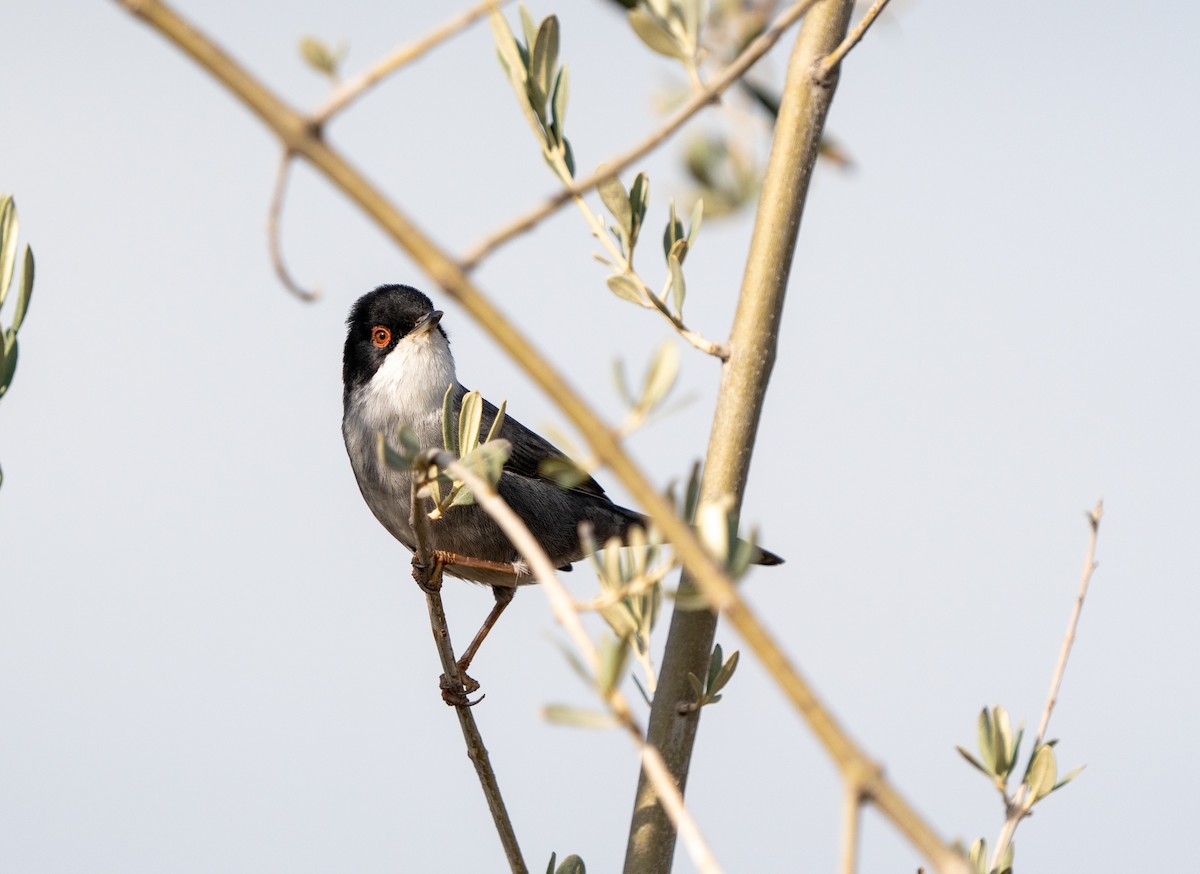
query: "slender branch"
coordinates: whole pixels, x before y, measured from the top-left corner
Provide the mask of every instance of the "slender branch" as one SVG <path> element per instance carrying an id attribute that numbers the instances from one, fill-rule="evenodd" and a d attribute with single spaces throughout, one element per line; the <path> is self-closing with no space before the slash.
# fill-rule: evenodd
<path id="1" fill-rule="evenodd" d="M 444 673 L 456 695 L 455 708 L 466 745 L 468 757 L 474 766 L 510 868 L 513 874 L 527 874 L 528 870 L 522 856 L 511 820 L 507 812 L 489 756 L 468 703 L 456 662 L 440 592 L 440 572 L 434 586 L 427 577 L 421 587 L 425 593 L 432 631 Z M 416 534 L 417 548 L 414 554 L 414 573 L 418 564 L 428 570 L 433 568 L 433 559 L 430 544 L 429 521 L 423 507 L 424 501 L 418 494 L 419 486 L 415 474 L 412 479 L 410 520 Z"/>
<path id="2" fill-rule="evenodd" d="M 220 81 L 278 136 L 284 145 L 303 156 L 379 225 L 443 291 L 455 299 L 518 365 L 527 372 L 587 440 L 592 449 L 657 525 L 714 609 L 722 610 L 841 768 L 849 762 L 869 764 L 869 760 L 838 725 L 782 651 L 781 647 L 741 598 L 729 578 L 673 508 L 622 449 L 616 436 L 504 315 L 479 291 L 455 262 L 320 137 L 303 115 L 286 104 L 204 35 L 159 0 L 115 0 L 168 39 Z M 864 791 L 926 857 L 942 870 L 966 870 L 962 858 L 951 850 L 879 774 Z"/>
<path id="3" fill-rule="evenodd" d="M 1096 568 L 1095 556 L 1099 526 L 1103 513 L 1103 502 L 1099 500 L 1088 515 L 1090 534 L 1081 576 L 1080 586 L 1060 649 L 1049 692 L 1041 717 L 1032 749 L 1035 753 L 1044 742 L 1050 718 L 1057 701 L 1069 657 L 1075 638 L 1080 617 L 1091 579 Z M 1008 807 L 1008 813 L 995 847 L 990 866 L 994 868 L 1006 851 L 1020 822 L 1029 813 L 1027 784 L 1022 783 Z"/>
<path id="4" fill-rule="evenodd" d="M 863 797 L 860 786 L 856 780 L 848 777 L 845 781 L 842 816 L 841 874 L 855 874 L 857 867 L 857 859 Z"/>
<path id="5" fill-rule="evenodd" d="M 447 452 L 435 454 L 436 462 L 469 488 L 481 508 L 490 515 L 529 564 L 531 571 L 549 600 L 555 618 L 565 629 L 593 673 L 597 673 L 600 662 L 596 648 L 583 626 L 570 595 L 558 579 L 554 565 L 524 522 L 487 482 Z M 669 814 L 684 840 L 690 856 L 697 869 L 705 874 L 719 874 L 720 868 L 689 811 L 658 750 L 646 742 L 625 697 L 615 688 L 606 693 L 598 689 L 613 715 L 638 748 L 643 769 L 664 797 Z"/>
<path id="6" fill-rule="evenodd" d="M 665 318 L 681 337 L 697 349 L 724 361 L 729 357 L 726 345 L 709 340 L 699 333 L 688 328 L 681 318 L 670 312 L 666 304 L 653 293 L 642 278 L 632 267 L 629 259 L 623 257 L 616 244 L 607 232 L 604 221 L 592 211 L 583 196 L 579 195 L 573 198 L 589 227 L 592 234 L 608 252 L 611 259 L 607 263 L 633 283 L 644 298 L 643 307 L 653 309 Z M 564 178 L 570 178 L 564 157 L 556 154 L 554 168 Z"/>
<path id="7" fill-rule="evenodd" d="M 316 300 L 320 294 L 319 289 L 305 289 L 294 280 L 287 268 L 282 252 L 279 229 L 280 221 L 292 157 L 291 152 L 285 149 L 281 158 L 268 214 L 267 229 L 269 252 L 276 275 L 287 290 L 303 300 L 310 302 Z"/>
<path id="8" fill-rule="evenodd" d="M 571 200 L 584 194 L 606 180 L 613 177 L 660 146 L 699 111 L 716 102 L 718 97 L 775 45 L 784 32 L 819 0 L 800 0 L 786 10 L 727 67 L 679 108 L 665 124 L 632 149 L 606 162 L 603 168 L 564 188 L 537 207 L 507 224 L 478 243 L 457 263 L 460 270 L 470 272 L 492 252 L 515 237 L 532 229 Z"/>
<path id="9" fill-rule="evenodd" d="M 889 0 L 876 0 L 853 30 L 847 35 L 834 51 L 818 62 L 814 75 L 820 81 L 827 81 L 834 69 L 838 67 L 843 59 L 861 40 L 879 15 L 888 4 Z"/>
<path id="10" fill-rule="evenodd" d="M 400 47 L 365 71 L 341 84 L 320 108 L 312 114 L 311 121 L 319 127 L 325 124 L 331 117 L 344 109 L 387 76 L 404 66 L 418 59 L 444 41 L 452 37 L 488 13 L 491 8 L 504 5 L 510 0 L 485 0 L 459 14 L 418 40 Z"/>

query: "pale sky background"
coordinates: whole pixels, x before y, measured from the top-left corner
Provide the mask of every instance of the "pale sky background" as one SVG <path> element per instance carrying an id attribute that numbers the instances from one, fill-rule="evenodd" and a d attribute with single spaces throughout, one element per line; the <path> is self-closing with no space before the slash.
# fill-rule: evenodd
<path id="1" fill-rule="evenodd" d="M 745 512 L 788 564 L 752 574 L 744 592 L 839 717 L 943 836 L 994 840 L 1002 820 L 998 796 L 953 750 L 973 743 L 979 707 L 998 703 L 1036 726 L 1079 577 L 1092 502 L 1106 499 L 1097 573 L 1052 729 L 1062 766 L 1089 766 L 1017 833 L 1021 872 L 1171 870 L 1181 867 L 1196 818 L 1197 494 L 1200 489 L 1200 265 L 1196 253 L 1199 10 L 1191 5 L 905 2 L 850 56 L 828 126 L 859 164 L 852 175 L 822 168 L 809 198 Z M 420 285 L 445 309 L 461 378 L 536 428 L 564 420 L 469 319 L 330 187 L 300 167 L 284 215 L 284 244 L 293 273 L 325 290 L 314 306 L 292 299 L 272 276 L 263 228 L 279 147 L 263 127 L 194 64 L 110 2 L 7 4 L 1 85 L 0 190 L 14 192 L 39 268 L 15 381 L 0 414 L 0 869 L 6 872 L 156 872 L 501 871 L 504 863 L 453 715 L 437 698 L 437 660 L 406 552 L 370 516 L 355 487 L 339 436 L 343 318 L 354 297 L 384 281 Z M 331 126 L 331 140 L 449 249 L 459 251 L 554 188 L 480 26 L 390 81 Z M 544 703 L 593 703 L 555 647 L 561 638 L 540 591 L 523 591 L 476 663 L 488 699 L 476 710 L 531 870 L 543 870 L 551 851 L 580 853 L 594 873 L 620 868 L 637 769 L 624 736 L 547 725 L 537 714 Z M 746 657 L 723 702 L 705 713 L 688 798 L 726 871 L 833 871 L 838 843 L 839 778 L 809 732 L 752 659 Z M 667 332 L 660 320 L 609 295 L 580 216 L 566 211 L 486 264 L 477 280 L 606 416 L 621 415 L 609 368 L 618 354 L 637 372 Z M 190 17 L 297 106 L 316 106 L 328 86 L 298 60 L 299 36 L 349 41 L 351 73 L 450 14 L 441 4 L 230 2 L 187 2 Z M 573 91 L 567 131 L 586 170 L 654 129 L 653 93 L 679 78 L 671 62 L 645 52 L 608 2 L 579 0 L 559 8 Z M 750 221 L 707 222 L 689 262 L 689 320 L 712 337 L 726 331 L 745 256 Z M 704 450 L 718 368 L 687 352 L 681 389 L 698 401 L 628 441 L 637 459 L 664 486 Z M 682 195 L 676 143 L 647 160 L 654 198 L 642 266 L 658 281 L 657 245 L 669 194 Z M 918 857 L 872 812 L 862 834 L 862 872 L 913 872 Z M 487 591 L 452 582 L 446 589 L 452 629 L 463 643 L 492 603 Z M 791 35 L 761 71 L 778 82 Z M 585 571 L 566 580 L 582 598 L 596 585 Z"/>

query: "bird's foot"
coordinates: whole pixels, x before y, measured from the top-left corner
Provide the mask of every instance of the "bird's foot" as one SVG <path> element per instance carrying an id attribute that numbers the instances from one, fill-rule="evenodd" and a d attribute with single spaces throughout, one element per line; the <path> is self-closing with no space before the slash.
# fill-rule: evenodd
<path id="1" fill-rule="evenodd" d="M 479 683 L 463 673 L 461 683 L 455 681 L 445 674 L 440 675 L 440 687 L 443 700 L 447 705 L 457 707 L 473 707 L 484 699 L 484 694 L 474 700 L 470 700 L 469 695 L 480 688 Z"/>
<path id="2" fill-rule="evenodd" d="M 425 564 L 419 561 L 418 557 L 414 554 L 412 562 L 412 575 L 419 588 L 427 594 L 437 594 L 441 590 L 443 579 L 443 571 L 444 563 L 435 552 L 431 564 Z"/>

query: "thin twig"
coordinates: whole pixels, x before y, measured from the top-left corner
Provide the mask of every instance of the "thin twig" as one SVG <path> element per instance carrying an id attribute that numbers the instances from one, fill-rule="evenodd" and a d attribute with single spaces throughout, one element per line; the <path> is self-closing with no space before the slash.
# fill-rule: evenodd
<path id="1" fill-rule="evenodd" d="M 320 294 L 320 289 L 307 290 L 294 280 L 287 268 L 282 252 L 279 227 L 283 204 L 292 157 L 292 151 L 285 149 L 281 158 L 268 214 L 267 231 L 270 256 L 276 275 L 287 290 L 302 300 L 309 302 L 316 300 Z"/>
<path id="2" fill-rule="evenodd" d="M 1102 499 L 1095 506 L 1088 516 L 1090 531 L 1089 541 L 1082 570 L 1080 586 L 1060 649 L 1049 692 L 1041 717 L 1032 749 L 1035 753 L 1044 742 L 1050 718 L 1057 701 L 1067 663 L 1075 638 L 1080 617 L 1091 579 L 1096 568 L 1095 556 L 1099 526 L 1103 513 Z M 1011 802 L 1005 822 L 993 853 L 990 868 L 996 867 L 1011 842 L 1018 824 L 1029 813 L 1028 800 L 1028 784 L 1022 783 Z"/>
<path id="3" fill-rule="evenodd" d="M 466 697 L 453 650 L 440 592 L 440 577 L 434 587 L 427 578 L 421 588 L 425 592 L 432 630 L 444 673 L 458 694 L 454 704 L 466 745 L 468 757 L 473 763 L 507 859 L 513 874 L 527 874 L 527 869 L 488 754 Z M 413 558 L 428 570 L 434 566 L 430 543 L 429 522 L 419 492 L 418 477 L 414 474 L 412 479 L 410 520 L 416 534 L 417 547 Z"/>
<path id="4" fill-rule="evenodd" d="M 312 122 L 319 127 L 391 73 L 416 60 L 447 39 L 452 37 L 489 12 L 491 8 L 504 5 L 510 0 L 486 0 L 464 11 L 418 40 L 400 47 L 365 71 L 341 84 L 327 100 L 311 116 Z"/>
<path id="5" fill-rule="evenodd" d="M 836 721 L 772 635 L 738 593 L 730 579 L 667 500 L 622 449 L 618 439 L 594 411 L 571 388 L 562 376 L 467 277 L 458 264 L 314 131 L 309 121 L 161 0 L 115 0 L 218 79 L 290 148 L 307 160 L 373 220 L 443 291 L 450 295 L 543 390 L 588 441 L 594 454 L 605 462 L 634 499 L 657 524 L 713 608 L 723 612 L 794 707 L 801 714 L 841 770 L 854 763 L 869 765 L 871 761 Z M 863 789 L 881 811 L 940 871 L 966 871 L 964 859 L 946 844 L 883 776 L 877 773 Z"/>
<path id="6" fill-rule="evenodd" d="M 820 81 L 827 81 L 834 70 L 861 39 L 890 0 L 876 0 L 860 21 L 850 32 L 836 49 L 818 63 L 814 72 L 815 77 Z"/>
<path id="7" fill-rule="evenodd" d="M 800 0 L 785 11 L 726 68 L 678 109 L 665 124 L 632 149 L 606 162 L 603 168 L 564 188 L 537 207 L 507 224 L 474 246 L 458 263 L 459 270 L 468 273 L 493 251 L 520 234 L 527 232 L 574 198 L 581 196 L 642 158 L 667 140 L 700 110 L 711 104 L 769 50 L 775 45 L 784 32 L 802 16 L 818 0 Z"/>
<path id="8" fill-rule="evenodd" d="M 565 629 L 593 674 L 598 671 L 600 662 L 596 647 L 584 628 L 570 596 L 557 577 L 554 565 L 524 522 L 488 483 L 449 453 L 441 452 L 434 456 L 436 463 L 467 485 L 481 509 L 489 514 L 529 564 L 531 572 L 546 594 L 556 619 Z M 613 715 L 638 748 L 643 767 L 663 796 L 664 806 L 686 844 L 693 863 L 703 874 L 719 874 L 720 868 L 689 811 L 658 750 L 645 742 L 643 732 L 633 716 L 627 701 L 618 689 L 601 694 Z"/>

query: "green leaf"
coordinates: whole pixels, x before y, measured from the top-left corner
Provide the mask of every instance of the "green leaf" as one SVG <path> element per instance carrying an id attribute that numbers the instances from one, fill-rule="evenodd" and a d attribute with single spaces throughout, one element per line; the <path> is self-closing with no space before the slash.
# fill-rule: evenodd
<path id="1" fill-rule="evenodd" d="M 685 239 L 684 229 L 682 223 L 678 218 L 675 211 L 674 201 L 672 200 L 670 204 L 669 220 L 664 231 L 663 240 L 664 257 L 669 256 L 677 240 Z"/>
<path id="2" fill-rule="evenodd" d="M 1001 874 L 1012 871 L 1015 849 L 1015 845 L 1011 839 L 997 866 L 997 871 Z"/>
<path id="3" fill-rule="evenodd" d="M 720 644 L 716 644 L 711 654 L 705 683 L 707 691 L 711 692 L 713 682 L 723 663 L 723 653 Z"/>
<path id="4" fill-rule="evenodd" d="M 608 277 L 606 281 L 610 290 L 619 297 L 644 307 L 649 307 L 638 287 L 626 276 L 619 274 L 613 274 Z"/>
<path id="5" fill-rule="evenodd" d="M 548 866 L 545 874 L 555 874 L 554 870 L 556 861 L 556 854 L 552 852 Z"/>
<path id="6" fill-rule="evenodd" d="M 1002 777 L 1006 784 L 1008 779 L 1011 774 L 1019 758 L 1020 747 L 1024 733 L 1024 725 L 1022 724 L 1019 728 L 1013 741 L 1011 754 L 1008 767 Z"/>
<path id="7" fill-rule="evenodd" d="M 322 41 L 312 36 L 304 36 L 300 42 L 300 51 L 303 58 L 313 69 L 331 78 L 336 78 L 343 53 L 332 49 Z"/>
<path id="8" fill-rule="evenodd" d="M 740 651 L 734 651 L 729 658 L 722 666 L 720 670 L 710 683 L 709 690 L 710 694 L 720 692 L 728 683 L 732 677 L 737 667 L 740 656 Z"/>
<path id="9" fill-rule="evenodd" d="M 1011 768 L 1012 734 L 1010 719 L 1003 707 L 994 707 L 993 712 L 993 747 L 995 755 L 994 770 L 998 777 L 1007 774 Z"/>
<path id="10" fill-rule="evenodd" d="M 541 476 L 553 482 L 562 489 L 570 490 L 587 480 L 589 475 L 568 458 L 562 457 L 550 457 L 542 460 L 539 464 L 538 471 Z"/>
<path id="11" fill-rule="evenodd" d="M 972 843 L 969 853 L 969 861 L 978 874 L 987 874 L 987 866 L 988 862 L 986 841 L 981 837 Z"/>
<path id="12" fill-rule="evenodd" d="M 542 709 L 542 717 L 550 722 L 561 725 L 584 728 L 603 729 L 616 727 L 617 722 L 610 714 L 598 711 L 572 707 L 564 705 L 548 705 Z"/>
<path id="13" fill-rule="evenodd" d="M 687 252 L 692 248 L 702 222 L 703 212 L 703 199 L 698 199 L 693 208 L 690 218 L 690 225 L 686 239 L 687 243 Z M 680 258 L 682 263 L 683 257 Z"/>
<path id="14" fill-rule="evenodd" d="M 526 47 L 533 46 L 536 40 L 536 35 L 537 29 L 531 14 L 523 2 L 519 4 L 519 14 L 521 21 L 524 39 Z"/>
<path id="15" fill-rule="evenodd" d="M 693 672 L 688 672 L 688 681 L 692 688 L 697 700 L 701 700 L 704 695 L 703 683 L 701 681 Z"/>
<path id="16" fill-rule="evenodd" d="M 698 504 L 701 480 L 700 476 L 702 463 L 698 460 L 693 463 L 689 476 L 682 514 L 682 518 L 690 524 L 694 521 L 696 511 Z"/>
<path id="17" fill-rule="evenodd" d="M 458 429 L 458 445 L 460 458 L 469 454 L 478 446 L 483 407 L 481 395 L 477 392 L 473 391 L 465 394 L 462 400 L 459 416 Z"/>
<path id="18" fill-rule="evenodd" d="M 649 181 L 645 173 L 639 172 L 635 177 L 634 181 L 630 188 L 629 201 L 631 208 L 630 247 L 634 246 L 641 230 L 648 205 Z"/>
<path id="19" fill-rule="evenodd" d="M 577 855 L 572 854 L 564 859 L 553 874 L 586 874 L 586 869 L 583 860 Z"/>
<path id="20" fill-rule="evenodd" d="M 551 14 L 540 23 L 532 49 L 530 69 L 532 79 L 538 83 L 542 95 L 550 95 L 558 57 L 559 45 L 559 27 L 557 17 Z"/>
<path id="21" fill-rule="evenodd" d="M 632 225 L 632 212 L 630 200 L 624 187 L 617 176 L 612 176 L 600 183 L 597 188 L 602 201 L 624 231 L 627 239 L 631 237 Z M 596 172 L 604 170 L 602 165 Z"/>
<path id="22" fill-rule="evenodd" d="M 1055 783 L 1051 791 L 1055 791 L 1064 786 L 1080 774 L 1084 769 L 1085 765 L 1080 765 L 1073 769 L 1067 774 Z"/>
<path id="23" fill-rule="evenodd" d="M 452 382 L 447 388 L 443 398 L 442 415 L 442 424 L 443 446 L 447 452 L 457 457 L 459 456 L 458 444 L 453 411 L 453 392 L 454 386 Z"/>
<path id="24" fill-rule="evenodd" d="M 963 746 L 956 746 L 955 748 L 965 760 L 991 780 L 994 776 L 992 773 L 968 751 Z"/>
<path id="25" fill-rule="evenodd" d="M 32 290 L 34 277 L 34 260 L 31 248 L 26 244 L 24 255 L 22 281 L 11 328 L 15 332 L 19 330 L 25 318 Z"/>
<path id="26" fill-rule="evenodd" d="M 392 447 L 382 432 L 377 434 L 377 450 L 378 456 L 386 466 L 393 470 L 404 471 L 412 471 L 415 457 L 420 450 L 416 445 L 416 438 L 412 431 L 406 425 L 396 433 L 402 448 L 398 451 Z"/>
<path id="27" fill-rule="evenodd" d="M 686 294 L 686 286 L 681 266 L 681 258 L 672 252 L 668 257 L 668 267 L 671 279 L 671 288 L 676 312 L 682 319 L 683 305 Z M 686 244 L 683 247 L 686 252 Z"/>
<path id="28" fill-rule="evenodd" d="M 1053 791 L 1056 781 L 1056 764 L 1053 749 L 1047 745 L 1042 745 L 1036 750 L 1025 781 L 1029 787 L 1031 803 L 1038 801 Z"/>
<path id="29" fill-rule="evenodd" d="M 0 344 L 3 348 L 3 358 L 0 362 L 0 398 L 6 393 L 14 377 L 18 356 L 18 342 L 15 332 L 10 328 L 6 331 L 0 331 Z"/>
<path id="30" fill-rule="evenodd" d="M 662 20 L 642 5 L 629 10 L 628 16 L 631 27 L 639 38 L 652 50 L 662 55 L 680 60 L 687 60 L 691 55 L 685 47 L 680 44 Z"/>
<path id="31" fill-rule="evenodd" d="M 568 104 L 569 80 L 566 64 L 559 69 L 555 79 L 551 100 L 552 129 L 558 144 L 564 143 L 566 110 Z"/>
<path id="32" fill-rule="evenodd" d="M 679 349 L 672 341 L 666 340 L 659 347 L 649 367 L 646 375 L 641 398 L 637 406 L 645 411 L 653 410 L 660 404 L 674 386 L 679 370 Z"/>
<path id="33" fill-rule="evenodd" d="M 996 774 L 991 713 L 986 706 L 980 713 L 977 730 L 978 740 L 978 747 L 981 755 L 981 759 L 990 774 Z"/>
<path id="34" fill-rule="evenodd" d="M 14 272 L 18 238 L 19 225 L 14 198 L 6 194 L 0 202 L 0 306 L 2 306 L 8 294 Z"/>
<path id="35" fill-rule="evenodd" d="M 629 648 L 624 641 L 616 638 L 605 637 L 601 642 L 597 683 L 600 693 L 606 696 L 614 690 L 619 683 L 629 656 Z M 618 550 L 612 550 L 615 554 Z"/>
<path id="36" fill-rule="evenodd" d="M 489 442 L 498 439 L 502 429 L 506 416 L 506 399 L 501 402 L 498 408 L 495 416 L 487 434 L 485 442 Z"/>

